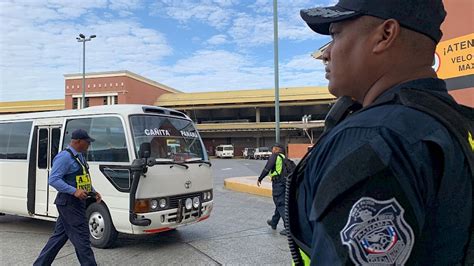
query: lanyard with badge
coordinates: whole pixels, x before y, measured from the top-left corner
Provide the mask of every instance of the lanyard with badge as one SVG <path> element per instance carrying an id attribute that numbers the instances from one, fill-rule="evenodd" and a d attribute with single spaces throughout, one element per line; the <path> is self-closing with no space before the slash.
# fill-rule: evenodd
<path id="1" fill-rule="evenodd" d="M 76 182 L 76 188 L 86 190 L 87 192 L 91 192 L 92 191 L 92 187 L 90 175 L 88 169 L 88 165 L 83 163 L 78 157 L 79 156 L 74 156 L 74 155 L 71 150 L 67 149 L 66 149 L 77 162 L 78 162 L 82 169 L 82 175 L 77 175 L 75 176 Z"/>

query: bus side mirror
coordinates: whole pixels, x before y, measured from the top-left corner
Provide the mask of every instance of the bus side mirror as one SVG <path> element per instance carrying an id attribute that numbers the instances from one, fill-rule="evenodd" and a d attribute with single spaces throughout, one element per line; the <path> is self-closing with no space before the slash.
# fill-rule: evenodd
<path id="1" fill-rule="evenodd" d="M 140 145 L 139 153 L 139 157 L 141 158 L 145 158 L 146 159 L 150 157 L 151 151 L 151 146 L 149 142 L 145 142 Z"/>

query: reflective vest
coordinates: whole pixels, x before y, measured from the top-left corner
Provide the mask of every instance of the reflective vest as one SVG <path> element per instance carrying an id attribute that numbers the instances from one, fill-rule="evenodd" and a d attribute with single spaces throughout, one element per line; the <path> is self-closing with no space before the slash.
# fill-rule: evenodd
<path id="1" fill-rule="evenodd" d="M 270 172 L 270 176 L 272 177 L 276 176 L 280 176 L 282 172 L 283 168 L 283 161 L 285 157 L 283 154 L 278 154 L 277 158 L 276 158 L 274 170 L 271 170 Z"/>

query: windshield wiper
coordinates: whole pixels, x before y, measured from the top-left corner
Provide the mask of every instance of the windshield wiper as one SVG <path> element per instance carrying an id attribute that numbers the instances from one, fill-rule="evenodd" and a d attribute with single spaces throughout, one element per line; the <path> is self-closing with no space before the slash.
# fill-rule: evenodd
<path id="1" fill-rule="evenodd" d="M 178 165 L 183 167 L 188 170 L 189 166 L 183 163 L 175 162 L 175 161 L 171 159 L 155 158 L 154 160 L 150 160 L 151 162 L 150 161 L 149 165 L 162 164 L 171 164 L 170 168 L 171 168 L 175 165 Z"/>
<path id="2" fill-rule="evenodd" d="M 211 162 L 202 160 L 201 158 L 191 158 L 184 161 L 187 163 L 202 163 L 198 166 L 201 166 L 202 164 L 206 164 L 210 166 L 212 166 Z"/>

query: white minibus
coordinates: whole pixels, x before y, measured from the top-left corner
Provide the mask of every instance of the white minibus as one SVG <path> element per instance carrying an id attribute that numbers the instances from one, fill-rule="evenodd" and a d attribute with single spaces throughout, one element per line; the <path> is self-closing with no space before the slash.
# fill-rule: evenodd
<path id="1" fill-rule="evenodd" d="M 215 153 L 217 158 L 233 158 L 234 156 L 234 147 L 231 145 L 220 145 L 216 147 L 216 151 Z"/>
<path id="2" fill-rule="evenodd" d="M 91 200 L 87 202 L 87 216 L 92 244 L 103 249 L 112 246 L 117 237 L 118 232 L 130 234 L 150 234 L 174 229 L 180 226 L 199 222 L 209 217 L 213 206 L 213 198 L 211 166 L 201 138 L 192 121 L 184 114 L 174 110 L 152 106 L 134 105 L 113 105 L 93 107 L 80 110 L 71 110 L 52 112 L 0 115 L 0 213 L 4 213 L 54 221 L 58 215 L 54 202 L 57 192 L 54 188 L 48 185 L 48 177 L 54 157 L 59 151 L 67 147 L 73 131 L 79 128 L 85 129 L 96 141 L 91 144 L 86 155 L 90 170 L 93 188 L 102 194 L 103 201 L 99 204 Z"/>

